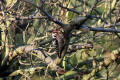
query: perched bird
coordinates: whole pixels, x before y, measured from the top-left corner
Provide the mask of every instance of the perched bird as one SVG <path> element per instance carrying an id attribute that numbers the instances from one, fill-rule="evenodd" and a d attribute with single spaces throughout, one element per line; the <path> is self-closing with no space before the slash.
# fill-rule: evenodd
<path id="1" fill-rule="evenodd" d="M 52 36 L 54 40 L 53 41 L 53 45 L 57 54 L 60 59 L 61 57 L 61 55 L 65 45 L 64 40 L 64 36 L 62 32 L 57 30 L 54 30 L 52 34 Z"/>

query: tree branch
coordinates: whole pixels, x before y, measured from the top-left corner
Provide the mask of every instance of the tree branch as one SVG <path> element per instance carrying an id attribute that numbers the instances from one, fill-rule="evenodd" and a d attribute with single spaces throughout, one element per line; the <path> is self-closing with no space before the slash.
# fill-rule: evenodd
<path id="1" fill-rule="evenodd" d="M 45 16 L 27 16 L 29 17 L 22 16 L 18 17 L 20 16 L 14 16 L 16 17 L 12 17 L 8 19 L 5 20 L 13 21 L 18 20 L 24 20 L 37 19 L 47 19 L 47 17 Z M 4 19 L 0 19 L 0 20 L 4 20 Z"/>
<path id="2" fill-rule="evenodd" d="M 38 6 L 33 3 L 30 2 L 25 0 L 20 0 L 26 3 L 28 3 L 33 6 L 37 8 L 42 11 L 45 15 L 46 17 L 47 15 L 47 18 L 51 21 L 52 21 L 57 24 L 61 26 L 62 27 L 67 25 L 62 22 L 56 19 L 51 15 L 44 9 L 44 0 L 42 0 L 42 4 L 41 2 L 42 6 L 40 7 Z"/>
<path id="3" fill-rule="evenodd" d="M 87 26 L 85 27 L 87 27 L 91 30 L 89 31 L 93 31 L 102 32 L 115 32 L 120 33 L 120 29 L 115 30 L 117 29 L 107 28 L 103 28 L 99 27 L 95 28 Z M 84 27 L 86 26 L 84 25 L 81 26 Z"/>
<path id="4" fill-rule="evenodd" d="M 81 45 L 69 45 L 68 51 L 66 51 L 71 53 L 72 52 L 76 52 L 77 50 L 84 49 L 92 49 L 93 47 L 93 45 L 91 44 L 85 44 Z"/>
<path id="5" fill-rule="evenodd" d="M 83 13 L 81 13 L 73 9 L 68 8 L 61 5 L 62 4 L 57 4 L 58 6 L 62 8 L 68 10 L 66 11 L 70 11 L 79 15 Z"/>
<path id="6" fill-rule="evenodd" d="M 15 49 L 13 53 L 12 58 L 9 60 L 12 60 L 15 56 L 20 55 L 24 53 L 28 53 L 32 51 L 33 53 L 37 53 L 35 54 L 33 55 L 39 58 L 43 61 L 51 68 L 55 70 L 56 70 L 60 67 L 58 66 L 57 66 L 52 58 L 48 55 L 44 53 L 39 49 L 36 49 L 34 46 L 30 45 L 24 45 L 26 46 L 21 46 Z"/>
<path id="7" fill-rule="evenodd" d="M 70 11 L 79 15 L 83 13 L 81 13 L 73 9 L 71 9 L 61 5 L 62 4 L 57 4 L 58 6 L 62 8 L 68 10 L 66 11 Z M 108 22 L 104 19 L 100 17 L 102 16 L 90 15 L 92 14 L 88 15 L 85 15 L 90 18 L 95 18 L 100 19 L 106 23 Z M 84 17 L 85 17 L 85 16 L 84 15 Z"/>

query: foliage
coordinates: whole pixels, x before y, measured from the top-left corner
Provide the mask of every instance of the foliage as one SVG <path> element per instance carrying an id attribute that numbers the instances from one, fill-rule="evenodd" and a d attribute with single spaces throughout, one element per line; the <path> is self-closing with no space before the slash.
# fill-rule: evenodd
<path id="1" fill-rule="evenodd" d="M 107 80 L 120 79 L 119 69 L 120 65 L 119 61 L 120 59 L 120 22 L 119 24 L 120 18 L 120 8 L 119 10 L 120 4 L 120 0 L 1 0 L 0 3 L 1 7 L 0 8 L 0 31 L 1 29 L 0 36 L 1 34 L 0 42 L 1 40 L 0 47 L 0 75 L 1 79 L 16 80 L 44 80 L 42 79 L 49 80 L 77 80 Z M 64 53 L 63 58 L 59 60 L 55 51 L 52 44 L 53 39 L 52 38 L 52 31 L 56 29 L 60 30 L 64 32 L 68 40 L 66 40 L 67 46 Z"/>

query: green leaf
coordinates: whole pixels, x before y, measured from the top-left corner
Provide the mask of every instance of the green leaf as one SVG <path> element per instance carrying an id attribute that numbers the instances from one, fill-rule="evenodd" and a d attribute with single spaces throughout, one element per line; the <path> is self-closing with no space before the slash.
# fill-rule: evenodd
<path id="1" fill-rule="evenodd" d="M 75 54 L 71 57 L 70 62 L 71 64 L 75 66 L 76 64 L 77 66 L 78 60 L 77 62 L 76 54 Z"/>
<path id="2" fill-rule="evenodd" d="M 70 21 L 71 20 L 77 16 L 77 14 L 70 11 L 69 10 L 66 14 L 66 21 Z M 70 0 L 68 4 L 67 8 L 72 8 L 73 7 L 72 3 L 73 5 L 73 0 Z M 75 2 L 75 1 L 74 0 L 74 2 Z"/>
<path id="3" fill-rule="evenodd" d="M 76 76 L 74 75 L 77 75 L 77 72 L 75 71 L 69 71 L 64 74 L 65 75 L 60 76 L 60 79 L 66 79 L 64 80 L 69 79 L 70 79 Z"/>

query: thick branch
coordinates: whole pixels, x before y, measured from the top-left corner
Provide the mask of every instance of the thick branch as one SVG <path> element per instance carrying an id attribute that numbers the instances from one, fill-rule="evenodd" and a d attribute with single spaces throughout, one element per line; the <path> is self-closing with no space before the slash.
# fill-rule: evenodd
<path id="1" fill-rule="evenodd" d="M 15 50 L 14 50 L 12 58 L 13 57 L 24 53 L 28 53 L 32 51 L 33 53 L 37 53 L 33 55 L 39 58 L 43 61 L 48 65 L 50 65 L 48 66 L 54 69 L 57 69 L 58 67 L 54 62 L 54 61 L 51 57 L 44 53 L 40 50 L 39 49 L 35 49 L 35 47 L 31 45 L 28 45 L 19 47 Z"/>
<path id="2" fill-rule="evenodd" d="M 13 62 L 15 58 L 19 55 L 23 55 L 21 54 L 25 53 L 23 54 L 30 53 L 32 50 L 33 54 L 31 54 L 37 57 L 48 65 L 48 68 L 49 66 L 52 70 L 56 70 L 57 71 L 63 69 L 61 67 L 57 66 L 53 59 L 48 55 L 44 53 L 39 49 L 35 49 L 35 47 L 31 45 L 24 45 L 26 46 L 22 46 L 15 49 L 8 62 L 10 63 L 5 65 L 4 65 L 0 67 L 0 77 L 4 77 L 3 76 L 5 77 L 9 75 L 10 73 L 11 75 L 10 76 L 18 75 L 18 73 L 21 73 L 21 70 L 16 71 L 18 72 L 14 71 L 16 72 L 11 71 L 10 66 L 13 66 L 14 62 Z M 35 67 L 34 69 L 36 69 Z"/>
<path id="3" fill-rule="evenodd" d="M 9 75 L 7 76 L 16 76 L 20 74 L 22 75 L 25 74 L 32 72 L 33 74 L 37 71 L 39 71 L 45 68 L 41 67 L 33 67 L 35 68 L 22 69 L 17 70 L 13 72 Z"/>

